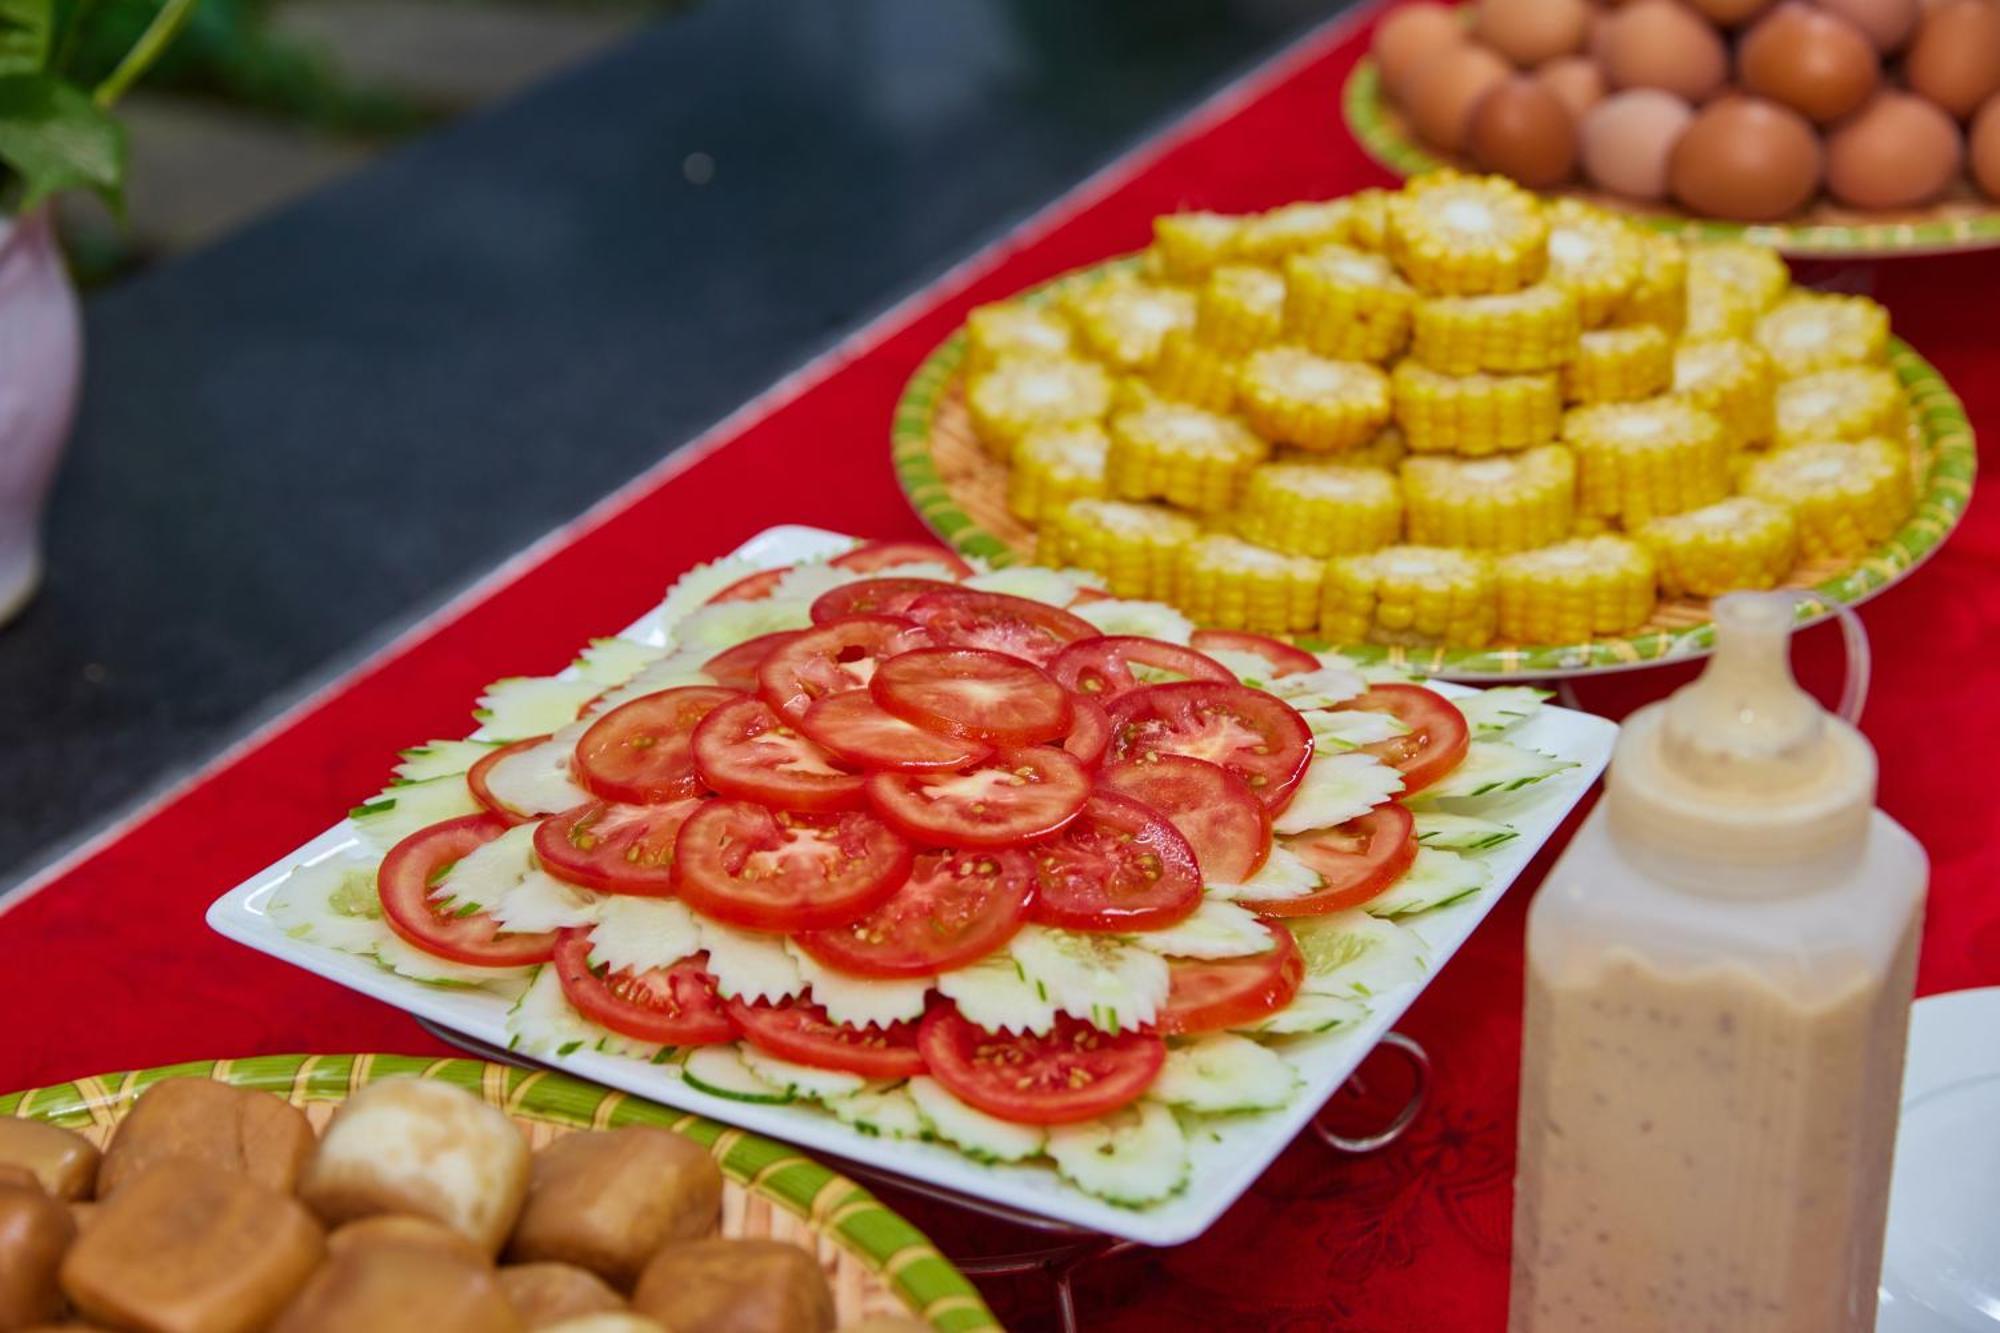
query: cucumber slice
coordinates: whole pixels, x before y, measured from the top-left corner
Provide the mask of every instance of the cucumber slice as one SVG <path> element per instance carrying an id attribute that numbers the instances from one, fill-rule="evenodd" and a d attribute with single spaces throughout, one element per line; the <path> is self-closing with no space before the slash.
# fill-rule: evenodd
<path id="1" fill-rule="evenodd" d="M 1435 811 L 1414 812 L 1416 839 L 1421 846 L 1464 852 L 1478 852 L 1490 850 L 1516 838 L 1519 832 L 1510 825 L 1471 816 Z"/>
<path id="2" fill-rule="evenodd" d="M 1319 889 L 1324 883 L 1324 879 L 1295 854 L 1274 843 L 1263 866 L 1242 885 L 1212 880 L 1205 885 L 1207 897 L 1229 901 L 1241 899 L 1270 900 L 1303 897 Z"/>
<path id="3" fill-rule="evenodd" d="M 705 605 L 711 597 L 767 566 L 734 556 L 693 567 L 675 581 L 658 607 L 633 631 L 650 640 L 656 637 L 661 643 L 671 643 L 676 628 L 684 617 Z"/>
<path id="4" fill-rule="evenodd" d="M 1203 1113 L 1234 1113 L 1275 1109 L 1289 1103 L 1301 1085 L 1300 1075 L 1284 1057 L 1246 1037 L 1223 1033 L 1200 1037 L 1188 1045 L 1171 1050 L 1148 1096 L 1174 1106 Z"/>
<path id="5" fill-rule="evenodd" d="M 983 1162 L 1015 1162 L 1040 1153 L 1048 1134 L 1040 1127 L 1003 1121 L 964 1103 L 927 1074 L 912 1078 L 905 1086 L 929 1134 L 950 1143 L 968 1156 Z"/>
<path id="6" fill-rule="evenodd" d="M 1271 662 L 1260 654 L 1238 649 L 1207 647 L 1199 651 L 1230 671 L 1240 682 L 1253 688 L 1265 689 L 1272 678 Z"/>
<path id="7" fill-rule="evenodd" d="M 1030 565 L 1015 565 L 964 579 L 964 587 L 1017 596 L 1059 607 L 1067 607 L 1077 596 L 1080 587 L 1070 576 L 1045 567 Z"/>
<path id="8" fill-rule="evenodd" d="M 434 884 L 429 895 L 437 909 L 464 914 L 489 909 L 511 890 L 535 864 L 533 857 L 534 824 L 512 826 L 498 837 L 478 847 L 448 868 L 443 878 Z"/>
<path id="9" fill-rule="evenodd" d="M 1162 602 L 1119 599 L 1101 599 L 1071 609 L 1072 613 L 1096 626 L 1106 635 L 1138 635 L 1183 645 L 1190 644 L 1194 627 L 1192 621 L 1176 609 Z"/>
<path id="10" fill-rule="evenodd" d="M 1357 909 L 1318 917 L 1290 918 L 1285 924 L 1291 929 L 1307 964 L 1301 990 L 1306 992 L 1364 1000 L 1422 979 L 1427 970 L 1427 949 L 1420 939 L 1408 930 Z"/>
<path id="11" fill-rule="evenodd" d="M 708 971 L 716 980 L 718 993 L 725 998 L 739 998 L 751 1004 L 760 1000 L 779 1001 L 804 993 L 806 981 L 780 936 L 736 929 L 699 917 L 701 945 L 708 953 Z"/>
<path id="12" fill-rule="evenodd" d="M 1425 679 L 1386 663 L 1373 663 L 1371 664 L 1354 664 L 1353 668 L 1368 684 L 1423 684 Z"/>
<path id="13" fill-rule="evenodd" d="M 1492 797 L 1516 791 L 1577 767 L 1575 763 L 1503 741 L 1474 741 L 1469 745 L 1466 757 L 1457 768 L 1421 793 L 1423 802 L 1460 801 Z"/>
<path id="14" fill-rule="evenodd" d="M 1237 1030 L 1262 1037 L 1310 1034 L 1330 1031 L 1362 1021 L 1371 1013 L 1367 1006 L 1357 999 L 1302 991 L 1283 1009 Z"/>
<path id="15" fill-rule="evenodd" d="M 423 745 L 400 751 L 400 761 L 394 767 L 395 776 L 408 784 L 464 773 L 481 758 L 498 747 L 498 743 L 466 740 L 433 740 Z"/>
<path id="16" fill-rule="evenodd" d="M 1473 896 L 1485 888 L 1490 878 L 1486 864 L 1443 849 L 1420 846 L 1411 867 L 1384 892 L 1363 905 L 1363 910 L 1375 917 L 1393 918 L 1417 914 Z"/>
<path id="17" fill-rule="evenodd" d="M 1152 1204 L 1178 1193 L 1187 1182 L 1191 1162 L 1186 1137 L 1172 1111 L 1157 1101 L 1143 1101 L 1097 1120 L 1051 1128 L 1045 1151 L 1055 1162 L 1061 1175 L 1087 1194 L 1121 1206 L 1137 1208 Z"/>
<path id="18" fill-rule="evenodd" d="M 1474 734 L 1480 736 L 1497 735 L 1532 717 L 1542 709 L 1545 700 L 1554 696 L 1552 692 L 1524 686 L 1508 686 L 1483 689 L 1473 694 L 1453 697 L 1452 701 L 1465 717 Z"/>
<path id="19" fill-rule="evenodd" d="M 926 997 L 933 983 L 933 978 L 877 979 L 857 977 L 825 966 L 787 939 L 785 946 L 810 990 L 810 999 L 824 1007 L 832 1021 L 853 1026 L 887 1026 L 897 1021 L 920 1018 L 924 1013 Z"/>
<path id="20" fill-rule="evenodd" d="M 812 601 L 835 588 L 863 580 L 867 575 L 833 566 L 821 559 L 796 565 L 786 572 L 772 590 L 771 595 L 776 599 Z"/>
<path id="21" fill-rule="evenodd" d="M 767 598 L 763 600 L 728 602 L 702 607 L 683 618 L 674 632 L 674 642 L 682 649 L 702 649 L 712 655 L 764 634 L 811 627 L 810 601 L 802 598 L 785 599 Z"/>
<path id="22" fill-rule="evenodd" d="M 891 1139 L 920 1139 L 926 1137 L 923 1119 L 914 1100 L 903 1085 L 875 1085 L 850 1095 L 827 1100 L 824 1104 L 842 1122 L 869 1136 Z"/>
<path id="23" fill-rule="evenodd" d="M 404 838 L 432 824 L 480 810 L 462 775 L 450 775 L 423 781 L 393 785 L 348 813 L 362 840 L 378 854 L 384 854 Z"/>
<path id="24" fill-rule="evenodd" d="M 495 800 L 517 815 L 532 817 L 545 816 L 569 810 L 593 798 L 572 780 L 571 765 L 580 728 L 573 725 L 556 731 L 547 742 L 501 757 L 485 775 L 486 786 Z"/>
<path id="25" fill-rule="evenodd" d="M 1169 969 L 1163 957 L 1113 936 L 1067 931 L 1029 925 L 1022 929 L 1009 946 L 1025 977 L 1039 988 L 1057 1009 L 1109 1033 L 1152 1022 L 1167 993 Z"/>
<path id="26" fill-rule="evenodd" d="M 1313 709 L 1302 714 L 1314 736 L 1319 753 L 1332 753 L 1390 740 L 1407 733 L 1409 728 L 1391 714 L 1363 710 Z"/>
<path id="27" fill-rule="evenodd" d="M 1053 1028 L 1057 1009 L 1044 988 L 1031 981 L 1011 952 L 1001 951 L 963 968 L 940 974 L 935 981 L 938 991 L 955 1003 L 964 1017 L 991 1032 L 1028 1032 L 1043 1036 Z"/>
<path id="28" fill-rule="evenodd" d="M 1332 827 L 1363 814 L 1403 790 L 1402 774 L 1370 755 L 1359 753 L 1316 754 L 1286 808 L 1273 820 L 1273 831 L 1287 835 Z"/>
<path id="29" fill-rule="evenodd" d="M 703 648 L 674 653 L 648 665 L 624 683 L 607 691 L 593 703 L 585 721 L 594 720 L 612 709 L 641 696 L 671 688 L 695 685 L 714 685 L 714 679 L 699 669 L 715 655 Z"/>
<path id="30" fill-rule="evenodd" d="M 505 994 L 516 993 L 533 975 L 533 967 L 497 968 L 469 966 L 435 956 L 413 946 L 392 932 L 386 932 L 375 947 L 374 956 L 377 963 L 398 975 L 435 986 L 455 988 L 479 987 Z"/>
<path id="31" fill-rule="evenodd" d="M 636 1041 L 605 1029 L 583 1017 L 567 1002 L 554 966 L 541 966 L 507 1015 L 508 1049 L 545 1058 L 559 1058 L 586 1049 L 647 1060 L 656 1058 L 664 1048 Z"/>
<path id="32" fill-rule="evenodd" d="M 1318 670 L 1273 678 L 1263 688 L 1292 704 L 1296 710 L 1325 709 L 1350 700 L 1365 692 L 1366 683 L 1359 674 L 1346 668 L 1321 666 Z"/>
<path id="33" fill-rule="evenodd" d="M 538 868 L 532 868 L 488 906 L 487 911 L 504 930 L 529 933 L 592 925 L 596 922 L 602 906 L 610 897 L 559 880 Z"/>
<path id="34" fill-rule="evenodd" d="M 765 1082 L 782 1089 L 794 1097 L 823 1100 L 854 1095 L 866 1088 L 867 1080 L 856 1074 L 807 1066 L 766 1054 L 747 1043 L 740 1044 L 739 1053 L 745 1066 Z"/>
<path id="35" fill-rule="evenodd" d="M 365 957 L 374 955 L 376 945 L 391 932 L 381 919 L 381 909 L 375 881 L 376 863 L 371 859 L 339 855 L 314 864 L 294 867 L 263 904 L 266 917 L 292 937 Z"/>
<path id="36" fill-rule="evenodd" d="M 693 912 L 678 900 L 625 895 L 607 895 L 598 908 L 597 923 L 591 934 L 589 962 L 593 967 L 602 965 L 613 972 L 629 969 L 635 972 L 668 967 L 701 950 L 701 929 Z"/>
<path id="37" fill-rule="evenodd" d="M 1265 952 L 1274 947 L 1272 936 L 1254 913 L 1225 900 L 1206 897 L 1192 915 L 1173 925 L 1125 937 L 1132 943 L 1166 957 L 1213 959 L 1246 956 Z"/>
<path id="38" fill-rule="evenodd" d="M 666 654 L 664 649 L 623 637 L 611 636 L 592 640 L 590 646 L 572 663 L 576 678 L 588 681 L 603 689 L 622 684 L 650 664 L 659 660 Z"/>
<path id="39" fill-rule="evenodd" d="M 682 1066 L 682 1077 L 687 1084 L 701 1091 L 733 1100 L 759 1104 L 786 1104 L 796 1099 L 791 1091 L 767 1080 L 750 1068 L 736 1044 L 725 1043 L 700 1047 L 690 1052 Z"/>
<path id="40" fill-rule="evenodd" d="M 546 735 L 574 721 L 583 706 L 601 692 L 603 687 L 587 680 L 550 677 L 510 677 L 492 683 L 481 696 L 474 714 L 480 725 L 473 735 L 476 740 L 509 742 Z"/>

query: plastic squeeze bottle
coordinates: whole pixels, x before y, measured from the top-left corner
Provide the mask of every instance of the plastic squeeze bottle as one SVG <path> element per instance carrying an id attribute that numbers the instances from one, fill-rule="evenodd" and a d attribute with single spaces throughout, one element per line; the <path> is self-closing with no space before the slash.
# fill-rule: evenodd
<path id="1" fill-rule="evenodd" d="M 1863 1333 L 1873 1329 L 1909 1006 L 1928 861 L 1917 841 L 1874 806 L 1877 761 L 1869 742 L 1800 689 L 1789 670 L 1790 596 L 1736 593 L 1715 603 L 1717 650 L 1701 678 L 1626 722 L 1600 802 L 1530 908 L 1510 1327 L 1518 1333 L 1724 1330 L 1728 1333 Z"/>

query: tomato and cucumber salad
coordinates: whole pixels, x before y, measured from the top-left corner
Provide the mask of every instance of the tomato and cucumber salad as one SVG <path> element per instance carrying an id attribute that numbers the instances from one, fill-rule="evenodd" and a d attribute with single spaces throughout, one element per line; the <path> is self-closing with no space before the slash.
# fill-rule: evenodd
<path id="1" fill-rule="evenodd" d="M 556 942 L 553 932 L 507 933 L 486 910 L 465 911 L 449 906 L 449 897 L 436 897 L 437 886 L 448 883 L 450 871 L 458 862 L 508 831 L 510 822 L 486 812 L 448 820 L 420 830 L 399 842 L 385 856 L 376 878 L 385 923 L 406 942 L 430 954 L 468 966 L 506 968 L 546 962 L 551 956 Z"/>
<path id="2" fill-rule="evenodd" d="M 1268 810 L 1281 810 L 1303 777 L 1314 750 L 1311 730 L 1297 711 L 1271 693 L 1234 683 L 1186 681 L 1145 686 L 1117 697 L 1107 707 L 1112 732 L 1105 758 L 1112 763 L 1135 761 L 1158 755 L 1180 755 L 1209 762 L 1240 777 Z"/>
<path id="3" fill-rule="evenodd" d="M 698 954 L 664 968 L 607 970 L 591 966 L 589 931 L 570 927 L 559 932 L 552 959 L 564 996 L 581 1015 L 605 1028 L 638 1041 L 677 1047 L 717 1044 L 734 1039 L 738 1033 L 716 992 L 715 981 L 704 968 L 705 956 Z"/>
<path id="4" fill-rule="evenodd" d="M 1133 1029 L 1111 1034 L 1067 1015 L 1059 1015 L 1047 1034 L 989 1032 L 963 1017 L 953 1005 L 941 1002 L 926 1013 L 917 1040 L 928 1072 L 964 1102 L 995 1117 L 1017 1123 L 1061 1124 L 1093 1119 L 1133 1102 L 1154 1081 L 1165 1059 L 1165 1044 L 1155 1032 Z"/>
<path id="5" fill-rule="evenodd" d="M 809 1066 L 857 1074 L 875 1080 L 901 1080 L 925 1073 L 924 1060 L 917 1046 L 917 1024 L 905 1021 L 886 1025 L 856 1026 L 834 1022 L 823 1007 L 801 999 L 751 1004 L 733 998 L 725 1003 L 728 1017 L 752 1046 L 774 1057 Z"/>
<path id="6" fill-rule="evenodd" d="M 1392 683 L 1375 685 L 1362 694 L 1338 706 L 1344 710 L 1376 712 L 1392 716 L 1409 730 L 1402 735 L 1360 747 L 1403 774 L 1405 796 L 1429 787 L 1457 767 L 1468 754 L 1470 735 L 1464 714 L 1444 696 L 1420 686 Z"/>

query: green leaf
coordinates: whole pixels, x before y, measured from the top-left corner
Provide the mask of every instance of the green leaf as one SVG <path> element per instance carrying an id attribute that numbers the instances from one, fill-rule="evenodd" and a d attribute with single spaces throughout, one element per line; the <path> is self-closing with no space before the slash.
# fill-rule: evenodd
<path id="1" fill-rule="evenodd" d="M 43 71 L 47 62 L 54 23 L 54 0 L 0 0 L 0 75 L 38 73 Z"/>
<path id="2" fill-rule="evenodd" d="M 126 144 L 123 128 L 81 91 L 47 74 L 0 75 L 0 159 L 20 177 L 22 194 L 17 206 L 24 211 L 48 196 L 66 189 L 85 188 L 96 191 L 115 208 L 119 208 L 126 160 Z"/>

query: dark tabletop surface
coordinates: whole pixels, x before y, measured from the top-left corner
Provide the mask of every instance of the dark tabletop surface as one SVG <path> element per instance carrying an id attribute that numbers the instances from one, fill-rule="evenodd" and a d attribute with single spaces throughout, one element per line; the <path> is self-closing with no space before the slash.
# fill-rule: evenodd
<path id="1" fill-rule="evenodd" d="M 854 327 L 1017 221 L 1341 4 L 1332 0 L 711 0 L 518 99 L 443 130 L 271 219 L 93 298 L 87 307 L 88 372 L 82 416 L 52 504 L 46 589 L 0 642 L 0 884 L 8 884 L 369 649 Z"/>

